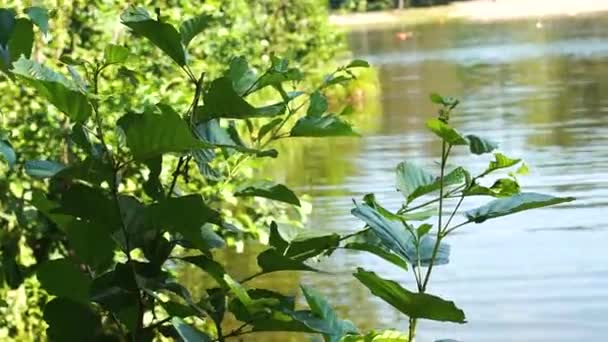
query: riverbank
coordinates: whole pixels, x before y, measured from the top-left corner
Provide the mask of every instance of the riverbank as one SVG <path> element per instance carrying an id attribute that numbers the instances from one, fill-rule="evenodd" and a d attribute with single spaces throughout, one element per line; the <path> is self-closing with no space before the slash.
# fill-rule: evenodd
<path id="1" fill-rule="evenodd" d="M 427 23 L 440 23 L 450 20 L 491 21 L 526 19 L 540 19 L 549 17 L 574 16 L 608 11 L 608 0 L 537 0 L 533 1 L 527 0 L 475 0 L 464 2 L 458 2 L 445 6 L 439 6 L 428 8 L 418 8 L 403 10 L 345 14 L 334 14 L 329 17 L 333 25 L 344 27 L 356 27 L 401 24 L 406 25 L 413 25 Z"/>

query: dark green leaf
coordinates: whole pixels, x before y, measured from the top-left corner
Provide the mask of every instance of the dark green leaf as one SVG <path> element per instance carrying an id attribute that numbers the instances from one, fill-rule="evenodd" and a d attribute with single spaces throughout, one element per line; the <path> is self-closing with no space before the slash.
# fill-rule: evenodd
<path id="1" fill-rule="evenodd" d="M 325 96 L 316 90 L 310 97 L 310 101 L 309 106 L 307 112 L 307 116 L 320 116 L 326 112 L 328 108 L 328 102 Z"/>
<path id="2" fill-rule="evenodd" d="M 6 161 L 10 168 L 13 168 L 17 160 L 17 157 L 15 152 L 10 144 L 6 141 L 0 140 L 0 155 L 2 155 Z"/>
<path id="3" fill-rule="evenodd" d="M 88 303 L 91 281 L 85 273 L 74 263 L 67 259 L 54 259 L 46 262 L 37 269 L 37 277 L 40 282 L 42 287 L 48 292 L 56 296 L 68 298 L 78 302 Z"/>
<path id="4" fill-rule="evenodd" d="M 290 134 L 293 137 L 318 137 L 341 136 L 359 136 L 358 132 L 355 132 L 350 124 L 334 114 L 329 114 L 324 116 L 312 116 L 308 115 L 300 118 L 292 128 Z"/>
<path id="5" fill-rule="evenodd" d="M 302 238 L 297 236 L 291 239 L 284 239 L 280 232 L 278 227 L 274 221 L 270 227 L 269 245 L 273 247 L 282 255 L 299 261 L 303 261 L 312 258 L 337 247 L 339 243 L 340 239 L 339 235 L 335 234 Z"/>
<path id="6" fill-rule="evenodd" d="M 354 276 L 374 294 L 410 318 L 419 318 L 428 319 L 436 321 L 443 321 L 459 323 L 465 323 L 465 313 L 455 306 L 454 302 L 444 300 L 436 296 L 423 293 L 416 293 L 409 291 L 393 281 L 381 278 L 373 272 L 369 272 L 359 267 Z"/>
<path id="7" fill-rule="evenodd" d="M 44 34 L 47 35 L 49 31 L 49 17 L 48 10 L 43 7 L 29 7 L 25 9 L 25 12 L 29 17 L 34 24 L 39 27 L 40 31 Z"/>
<path id="8" fill-rule="evenodd" d="M 180 32 L 181 40 L 184 46 L 187 47 L 193 38 L 202 32 L 209 27 L 212 22 L 213 17 L 209 15 L 200 15 L 185 21 L 181 23 L 180 28 Z"/>
<path id="9" fill-rule="evenodd" d="M 438 136 L 451 145 L 468 145 L 470 142 L 455 129 L 449 126 L 449 125 L 438 119 L 430 119 L 426 124 L 429 129 Z"/>
<path id="10" fill-rule="evenodd" d="M 160 179 L 160 175 L 162 171 L 162 163 L 163 159 L 161 155 L 146 160 L 143 162 L 149 170 L 148 179 L 143 183 L 143 188 L 147 195 L 154 199 L 158 201 L 163 200 L 165 196 L 163 186 Z"/>
<path id="11" fill-rule="evenodd" d="M 277 118 L 267 123 L 260 128 L 258 132 L 258 136 L 257 138 L 259 142 L 263 138 L 278 125 L 282 122 L 283 122 L 283 118 Z"/>
<path id="12" fill-rule="evenodd" d="M 253 196 L 258 197 L 262 197 L 295 205 L 300 207 L 300 202 L 297 196 L 287 187 L 281 184 L 276 184 L 266 181 L 260 181 L 249 184 L 247 184 L 238 188 L 235 193 L 235 196 L 240 197 L 249 197 Z"/>
<path id="13" fill-rule="evenodd" d="M 197 113 L 199 120 L 206 120 L 214 118 L 224 118 L 243 119 L 259 117 L 272 117 L 283 113 L 283 106 L 282 104 L 265 107 L 255 108 L 241 97 L 237 92 L 233 84 L 233 80 L 228 77 L 222 77 L 213 81 L 210 86 L 208 91 L 204 95 L 204 105 Z M 245 87 L 238 84 L 236 85 L 240 87 Z"/>
<path id="14" fill-rule="evenodd" d="M 409 269 L 408 268 L 406 260 L 394 253 L 385 250 L 379 247 L 372 244 L 367 243 L 353 242 L 345 245 L 344 248 L 354 250 L 360 251 L 364 251 L 375 255 L 405 270 Z"/>
<path id="15" fill-rule="evenodd" d="M 60 178 L 66 180 L 82 180 L 92 184 L 99 185 L 106 181 L 108 184 L 112 184 L 112 180 L 114 175 L 112 166 L 101 159 L 91 158 L 87 158 L 82 162 L 73 164 L 62 169 L 53 176 L 55 178 Z"/>
<path id="16" fill-rule="evenodd" d="M 113 260 L 116 245 L 114 241 L 111 237 L 111 230 L 102 224 L 94 223 L 86 223 L 82 221 L 73 220 L 66 228 L 66 234 L 70 243 L 77 257 L 94 269 L 101 269 L 109 265 Z"/>
<path id="17" fill-rule="evenodd" d="M 498 144 L 490 140 L 474 135 L 467 135 L 466 138 L 469 142 L 469 146 L 471 153 L 478 155 L 489 153 L 493 151 L 498 148 Z"/>
<path id="18" fill-rule="evenodd" d="M 102 327 L 101 320 L 98 314 L 93 311 L 88 305 L 76 302 L 66 298 L 55 298 L 45 305 L 44 312 L 44 319 L 49 326 L 47 330 L 47 335 L 50 341 L 55 342 L 73 341 L 77 342 L 94 341 L 97 334 L 101 331 Z"/>
<path id="19" fill-rule="evenodd" d="M 135 8 L 130 8 L 122 13 L 121 18 L 122 23 L 131 29 L 133 32 L 146 38 L 170 57 L 180 66 L 186 66 L 186 55 L 181 40 L 181 36 L 172 25 L 152 19 L 147 11 L 140 7 Z"/>
<path id="20" fill-rule="evenodd" d="M 104 51 L 104 61 L 107 65 L 116 64 L 121 64 L 127 61 L 129 54 L 129 50 L 122 46 L 113 44 L 109 44 Z"/>
<path id="21" fill-rule="evenodd" d="M 10 59 L 6 64 L 9 65 L 18 60 L 23 56 L 26 58 L 30 57 L 34 41 L 34 35 L 32 22 L 24 18 L 18 18 L 15 23 L 15 27 L 7 46 Z"/>
<path id="22" fill-rule="evenodd" d="M 14 30 L 16 22 L 16 17 L 15 19 L 16 14 L 14 10 L 10 8 L 0 8 L 0 46 L 2 47 L 6 46 Z"/>
<path id="23" fill-rule="evenodd" d="M 169 316 L 183 318 L 193 316 L 197 316 L 198 312 L 190 307 L 190 306 L 179 303 L 171 301 L 161 303 L 161 305 L 167 312 Z"/>
<path id="24" fill-rule="evenodd" d="M 150 113 L 137 114 L 131 113 L 125 115 L 119 119 L 117 124 L 124 130 L 126 137 L 127 145 L 136 159 L 143 160 L 148 159 L 165 153 L 174 152 L 178 153 L 187 151 L 191 149 L 209 147 L 209 146 L 195 138 L 189 128 L 187 123 L 179 117 L 177 113 L 170 111 L 164 111 L 161 115 Z"/>
<path id="25" fill-rule="evenodd" d="M 191 263 L 195 265 L 207 273 L 216 280 L 218 284 L 225 288 L 228 287 L 224 280 L 224 276 L 226 272 L 223 266 L 219 263 L 208 257 L 204 255 L 199 255 L 197 256 L 192 256 L 181 258 L 185 261 Z"/>
<path id="26" fill-rule="evenodd" d="M 356 59 L 352 61 L 345 67 L 348 68 L 367 68 L 370 66 L 368 62 L 364 60 Z"/>
<path id="27" fill-rule="evenodd" d="M 178 317 L 173 317 L 171 321 L 174 327 L 184 342 L 211 342 L 211 338 L 206 334 L 191 326 L 187 324 L 181 319 Z"/>
<path id="28" fill-rule="evenodd" d="M 52 177 L 62 170 L 63 170 L 65 166 L 59 163 L 51 161 L 45 160 L 31 160 L 25 162 L 25 172 L 29 175 L 33 177 L 40 178 L 48 178 Z"/>
<path id="29" fill-rule="evenodd" d="M 310 271 L 317 272 L 319 271 L 311 267 L 296 259 L 285 256 L 277 252 L 277 249 L 272 248 L 265 251 L 258 255 L 257 260 L 259 266 L 262 270 L 263 273 L 269 273 L 279 271 Z"/>
<path id="30" fill-rule="evenodd" d="M 330 334 L 324 334 L 324 338 L 326 342 L 339 342 L 343 336 L 359 332 L 352 322 L 340 319 L 328 302 L 323 296 L 312 288 L 301 285 L 301 289 L 312 312 L 325 321 L 332 331 Z"/>
<path id="31" fill-rule="evenodd" d="M 573 201 L 574 197 L 555 197 L 547 195 L 535 193 L 520 193 L 510 197 L 500 198 L 492 201 L 481 207 L 467 211 L 465 214 L 467 219 L 476 223 L 481 223 L 488 219 L 494 218 L 511 214 L 522 211 L 554 205 L 567 202 Z"/>
<path id="32" fill-rule="evenodd" d="M 92 187 L 79 183 L 75 183 L 70 186 L 62 195 L 60 202 L 60 207 L 51 211 L 54 213 L 68 215 L 91 221 L 105 226 L 109 231 L 113 231 L 120 226 L 120 217 L 118 214 L 116 202 L 106 194 L 101 189 Z"/>
<path id="33" fill-rule="evenodd" d="M 79 91 L 62 75 L 31 60 L 21 58 L 14 63 L 12 72 L 23 79 L 33 87 L 44 97 L 59 110 L 67 115 L 74 121 L 82 122 L 89 118 L 92 112 L 92 108 L 85 94 Z"/>

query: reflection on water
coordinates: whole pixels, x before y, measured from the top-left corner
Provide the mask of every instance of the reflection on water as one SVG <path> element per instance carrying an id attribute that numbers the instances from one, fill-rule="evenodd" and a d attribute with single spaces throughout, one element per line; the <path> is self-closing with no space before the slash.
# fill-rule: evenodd
<path id="1" fill-rule="evenodd" d="M 608 329 L 608 257 L 605 252 L 608 239 L 608 225 L 602 210 L 608 208 L 608 30 L 608 17 L 552 19 L 538 29 L 533 21 L 487 24 L 460 23 L 415 28 L 413 39 L 402 42 L 395 39 L 395 33 L 405 28 L 353 32 L 349 39 L 354 55 L 371 61 L 379 69 L 382 91 L 380 121 L 372 131 L 356 141 L 346 139 L 309 146 L 286 164 L 287 181 L 302 193 L 312 193 L 314 209 L 310 230 L 348 232 L 362 225 L 350 215 L 351 199 L 375 191 L 379 200 L 389 207 L 396 208 L 400 203 L 400 195 L 394 191 L 394 166 L 406 158 L 434 168 L 440 146 L 424 129 L 424 122 L 437 110 L 428 102 L 428 94 L 434 91 L 462 98 L 462 107 L 453 122 L 460 130 L 494 138 L 507 155 L 525 158 L 531 166 L 531 174 L 521 179 L 524 187 L 531 191 L 578 197 L 577 202 L 495 220 L 465 229 L 451 239 L 452 256 L 450 265 L 437 269 L 430 291 L 455 301 L 467 314 L 468 323 L 464 325 L 422 323 L 420 337 L 423 342 L 447 337 L 465 341 L 605 341 Z M 406 329 L 407 321 L 387 305 L 372 297 L 351 275 L 356 266 L 363 266 L 411 287 L 413 280 L 398 269 L 366 254 L 339 252 L 319 266 L 333 274 L 280 274 L 271 280 L 295 294 L 298 281 L 312 285 L 330 297 L 343 315 L 350 318 L 363 330 L 375 327 Z M 456 150 L 455 162 L 465 162 L 477 171 L 486 165 L 487 158 L 469 156 Z M 469 207 L 481 204 L 476 200 L 465 204 Z"/>

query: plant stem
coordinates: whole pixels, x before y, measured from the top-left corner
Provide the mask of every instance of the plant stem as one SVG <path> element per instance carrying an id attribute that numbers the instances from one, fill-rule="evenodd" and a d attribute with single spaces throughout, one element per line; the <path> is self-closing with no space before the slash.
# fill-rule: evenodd
<path id="1" fill-rule="evenodd" d="M 408 342 L 413 342 L 415 338 L 415 335 L 417 323 L 417 319 L 415 318 L 409 318 L 408 338 Z"/>
<path id="2" fill-rule="evenodd" d="M 430 263 L 426 273 L 424 281 L 422 285 L 421 292 L 425 291 L 428 284 L 441 241 L 442 237 L 442 217 L 444 197 L 444 181 L 445 169 L 448 157 L 452 146 L 447 144 L 444 139 L 442 142 L 442 154 L 440 176 L 440 194 L 439 199 L 438 220 L 436 241 L 434 246 Z"/>

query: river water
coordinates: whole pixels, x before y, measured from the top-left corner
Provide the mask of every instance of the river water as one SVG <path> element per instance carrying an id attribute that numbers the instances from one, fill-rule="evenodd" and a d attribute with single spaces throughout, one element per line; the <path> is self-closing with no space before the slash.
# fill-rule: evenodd
<path id="1" fill-rule="evenodd" d="M 311 229 L 346 232 L 361 227 L 361 223 L 349 214 L 353 199 L 373 191 L 385 205 L 394 209 L 401 204 L 401 196 L 395 191 L 394 168 L 401 160 L 411 160 L 432 167 L 439 154 L 439 146 L 424 127 L 424 122 L 437 111 L 427 98 L 432 91 L 462 99 L 462 104 L 452 123 L 461 131 L 490 137 L 498 142 L 506 155 L 526 159 L 532 173 L 519 179 L 525 190 L 563 196 L 575 196 L 577 201 L 556 207 L 526 212 L 468 227 L 448 241 L 452 245 L 451 264 L 437 268 L 433 276 L 430 292 L 455 301 L 466 313 L 468 323 L 463 325 L 421 322 L 419 341 L 452 338 L 465 341 L 608 341 L 608 221 L 605 215 L 608 205 L 608 16 L 591 17 L 492 23 L 455 23 L 408 28 L 394 27 L 349 32 L 348 41 L 355 57 L 366 59 L 378 69 L 381 87 L 380 109 L 375 124 L 362 128 L 366 133 L 361 139 L 333 142 L 330 148 L 310 149 L 303 161 L 310 173 L 300 181 L 301 190 L 314 194 Z M 350 275 L 359 265 L 413 288 L 411 275 L 370 255 L 340 252 L 322 264 L 332 275 L 301 275 L 299 282 L 316 286 L 362 329 L 378 327 L 406 330 L 407 321 L 392 308 L 376 299 Z M 486 165 L 488 158 L 472 157 L 457 148 L 455 161 L 478 171 Z M 404 41 L 396 39 L 396 32 L 412 30 L 413 37 Z M 334 177 L 333 168 L 341 170 L 341 177 Z M 464 207 L 472 207 L 481 203 L 469 201 Z"/>

